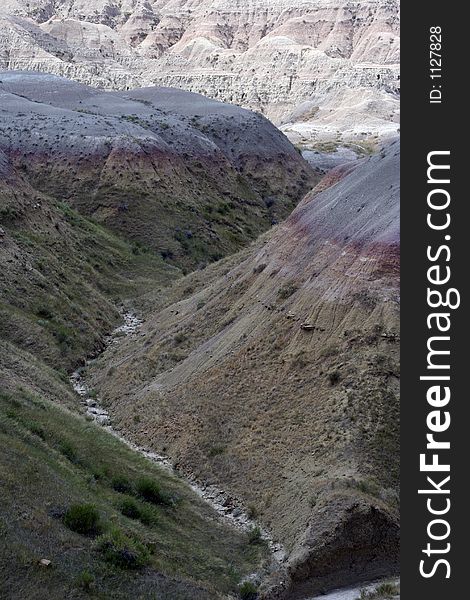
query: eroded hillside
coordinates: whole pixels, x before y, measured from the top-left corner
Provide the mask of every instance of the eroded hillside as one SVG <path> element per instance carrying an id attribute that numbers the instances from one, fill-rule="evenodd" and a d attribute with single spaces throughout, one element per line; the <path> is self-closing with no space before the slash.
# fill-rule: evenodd
<path id="1" fill-rule="evenodd" d="M 260 538 L 226 526 L 217 513 L 193 493 L 185 480 L 163 472 L 86 418 L 85 412 L 68 380 L 73 369 L 104 348 L 106 336 L 119 323 L 123 304 L 144 305 L 188 270 L 202 268 L 246 244 L 286 214 L 318 177 L 283 135 L 263 117 L 186 92 L 148 89 L 109 94 L 50 75 L 9 72 L 0 74 L 0 436 L 4 450 L 0 460 L 0 528 L 3 543 L 0 552 L 0 596 L 9 598 L 130 597 L 173 599 L 234 597 L 243 578 L 266 566 L 267 548 Z"/>
<path id="2" fill-rule="evenodd" d="M 285 128 L 294 139 L 309 142 L 344 135 L 348 140 L 395 134 L 398 126 L 399 100 L 399 3 L 395 0 L 370 0 L 352 3 L 341 0 L 257 0 L 253 2 L 238 0 L 149 0 L 60 0 L 8 0 L 3 2 L 0 26 L 0 46 L 6 50 L 0 57 L 0 68 L 39 70 L 65 76 L 90 85 L 119 89 L 155 84 L 182 88 L 260 111 Z"/>
<path id="3" fill-rule="evenodd" d="M 233 252 L 287 215 L 318 178 L 315 173 L 283 135 L 264 117 L 236 107 L 209 100 L 201 96 L 175 90 L 152 88 L 123 92 L 103 92 L 59 78 L 42 74 L 5 72 L 0 74 L 0 147 L 13 166 L 32 187 L 56 200 L 64 201 L 84 215 L 159 254 L 169 263 L 189 270 Z"/>
<path id="4" fill-rule="evenodd" d="M 178 467 L 203 481 L 216 484 L 242 500 L 289 550 L 283 587 L 274 581 L 266 597 L 302 597 L 328 584 L 391 573 L 397 568 L 398 553 L 399 335 L 399 185 L 398 180 L 399 146 L 397 141 L 377 155 L 331 172 L 300 204 L 287 221 L 242 252 L 203 271 L 192 273 L 163 294 L 147 296 L 148 315 L 140 338 L 107 350 L 89 372 L 117 428 L 169 455 Z"/>

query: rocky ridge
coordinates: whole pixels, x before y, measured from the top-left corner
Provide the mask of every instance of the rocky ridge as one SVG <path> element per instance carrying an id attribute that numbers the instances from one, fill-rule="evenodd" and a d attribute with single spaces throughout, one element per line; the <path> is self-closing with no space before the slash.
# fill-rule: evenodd
<path id="1" fill-rule="evenodd" d="M 323 139 L 363 139 L 393 135 L 397 132 L 399 104 L 399 3 L 395 0 L 368 0 L 364 2 L 348 2 L 344 0 L 259 0 L 255 1 L 203 0 L 97 0 L 93 1 L 7 0 L 2 6 L 0 26 L 0 68 L 38 70 L 62 75 L 90 85 L 114 89 L 127 89 L 139 86 L 160 85 L 181 88 L 260 111 L 282 127 L 297 142 L 311 143 Z"/>

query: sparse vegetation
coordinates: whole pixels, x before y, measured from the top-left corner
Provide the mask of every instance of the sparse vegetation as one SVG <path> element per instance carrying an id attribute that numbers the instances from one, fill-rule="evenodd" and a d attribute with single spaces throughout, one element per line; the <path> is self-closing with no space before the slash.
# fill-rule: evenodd
<path id="1" fill-rule="evenodd" d="M 254 545 L 263 543 L 263 539 L 261 531 L 259 527 L 255 526 L 256 527 L 251 528 L 248 533 L 248 540 L 250 544 Z"/>
<path id="2" fill-rule="evenodd" d="M 385 582 L 378 585 L 378 586 L 371 590 L 362 589 L 358 598 L 358 600 L 387 600 L 392 599 L 398 596 L 400 592 L 399 585 L 391 582 Z"/>
<path id="3" fill-rule="evenodd" d="M 14 388 L 0 391 L 0 443 L 3 450 L 0 456 L 2 512 L 7 518 L 2 523 L 2 548 L 16 549 L 11 554 L 2 552 L 2 567 L 7 574 L 10 589 L 21 589 L 24 598 L 32 597 L 37 586 L 37 570 L 23 570 L 22 565 L 36 564 L 38 556 L 50 559 L 53 565 L 48 574 L 54 600 L 68 597 L 71 583 L 84 592 L 112 599 L 116 588 L 126 597 L 132 597 L 137 585 L 146 598 L 158 593 L 163 598 L 191 597 L 206 600 L 217 591 L 223 594 L 237 592 L 239 578 L 234 578 L 234 569 L 242 576 L 255 570 L 266 551 L 262 545 L 250 545 L 245 535 L 216 523 L 210 510 L 179 480 L 172 477 L 134 452 L 102 429 L 58 406 L 59 402 L 74 404 L 69 388 L 53 370 L 36 372 L 35 381 L 57 400 L 51 402 L 43 391 Z M 65 433 L 80 462 L 65 460 L 58 446 Z M 183 498 L 175 507 L 150 502 L 139 495 L 136 488 L 152 499 Z M 41 438 L 31 432 L 32 426 L 43 433 Z M 0 595 L 6 595 L 0 581 Z M 22 509 L 20 513 L 17 507 L 20 498 Z"/>
<path id="4" fill-rule="evenodd" d="M 280 300 L 284 300 L 288 298 L 294 294 L 299 288 L 299 284 L 292 282 L 288 282 L 281 287 L 278 292 L 278 297 Z"/>
<path id="5" fill-rule="evenodd" d="M 241 600 L 257 600 L 258 596 L 258 590 L 257 586 L 253 583 L 249 581 L 245 581 L 240 585 L 239 592 L 239 596 Z"/>

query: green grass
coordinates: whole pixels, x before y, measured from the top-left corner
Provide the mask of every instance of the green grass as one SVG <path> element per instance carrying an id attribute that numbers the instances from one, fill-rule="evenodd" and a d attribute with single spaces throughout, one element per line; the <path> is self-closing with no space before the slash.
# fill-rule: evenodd
<path id="1" fill-rule="evenodd" d="M 119 507 L 121 514 L 131 519 L 139 520 L 145 525 L 151 526 L 152 525 L 158 523 L 158 517 L 155 511 L 148 507 L 141 504 L 133 498 L 126 498 L 120 503 Z"/>
<path id="2" fill-rule="evenodd" d="M 70 597 L 72 589 L 95 594 L 97 598 L 157 597 L 162 599 L 195 598 L 214 599 L 228 593 L 237 594 L 240 578 L 257 569 L 267 553 L 266 547 L 214 519 L 214 512 L 181 481 L 139 455 L 97 425 L 58 406 L 43 395 L 25 388 L 12 388 L 0 394 L 0 444 L 3 449 L 0 459 L 0 519 L 2 579 L 0 596 L 12 598 L 35 598 L 38 584 L 52 600 Z M 51 560 L 51 568 L 38 567 L 40 558 Z M 73 448 L 73 461 L 65 451 L 64 447 Z M 161 502 L 162 497 L 173 502 Z"/>

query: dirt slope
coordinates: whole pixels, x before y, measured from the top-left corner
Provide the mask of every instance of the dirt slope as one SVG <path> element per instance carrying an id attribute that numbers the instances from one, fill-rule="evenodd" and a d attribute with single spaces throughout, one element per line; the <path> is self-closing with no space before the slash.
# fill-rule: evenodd
<path id="1" fill-rule="evenodd" d="M 149 313 L 140 339 L 106 351 L 91 372 L 117 427 L 170 456 L 180 467 L 207 482 L 216 483 L 244 501 L 287 547 L 290 553 L 281 587 L 275 585 L 267 597 L 303 597 L 323 586 L 396 570 L 398 557 L 398 513 L 399 249 L 399 145 L 397 141 L 375 156 L 336 170 L 303 200 L 287 221 L 240 254 L 181 280 L 164 295 L 148 298 Z"/>

